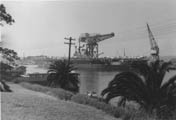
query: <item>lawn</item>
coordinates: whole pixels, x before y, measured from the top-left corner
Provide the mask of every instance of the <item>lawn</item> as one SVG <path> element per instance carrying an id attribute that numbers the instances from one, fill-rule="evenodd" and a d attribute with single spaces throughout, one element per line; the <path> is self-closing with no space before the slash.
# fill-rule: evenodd
<path id="1" fill-rule="evenodd" d="M 89 106 L 78 104 L 73 102 L 56 99 L 55 97 L 50 96 L 43 93 L 28 90 L 16 84 L 10 84 L 10 88 L 14 91 L 10 93 L 5 93 L 5 92 L 1 94 L 1 105 L 2 109 L 1 110 L 1 114 L 2 120 L 71 120 L 117 120 L 117 119 L 113 117 L 108 115 L 101 111 Z"/>

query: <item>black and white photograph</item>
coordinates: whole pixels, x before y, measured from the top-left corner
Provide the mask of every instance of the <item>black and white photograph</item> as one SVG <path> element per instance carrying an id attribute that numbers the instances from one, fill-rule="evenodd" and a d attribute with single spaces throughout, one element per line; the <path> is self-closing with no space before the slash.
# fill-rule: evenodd
<path id="1" fill-rule="evenodd" d="M 0 3 L 0 96 L 0 114 L 1 120 L 176 120 L 176 0 L 2 0 Z"/>

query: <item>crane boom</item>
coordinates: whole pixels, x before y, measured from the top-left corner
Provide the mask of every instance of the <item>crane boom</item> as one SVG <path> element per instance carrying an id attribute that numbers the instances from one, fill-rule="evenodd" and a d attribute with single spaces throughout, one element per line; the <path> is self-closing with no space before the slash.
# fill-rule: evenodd
<path id="1" fill-rule="evenodd" d="M 97 38 L 96 42 L 98 42 L 102 41 L 106 39 L 108 39 L 112 37 L 114 37 L 114 33 L 110 33 L 110 34 L 101 35 L 97 36 Z"/>
<path id="2" fill-rule="evenodd" d="M 92 43 L 96 43 L 102 41 L 106 39 L 108 39 L 112 37 L 114 37 L 114 33 L 106 34 L 103 35 L 99 34 L 93 34 L 86 33 L 82 34 L 79 38 L 79 41 L 82 42 L 89 43 L 87 44 Z"/>
<path id="3" fill-rule="evenodd" d="M 152 33 L 148 24 L 147 23 L 147 28 L 150 42 L 151 50 L 151 56 L 155 59 L 159 59 L 159 48 Z"/>

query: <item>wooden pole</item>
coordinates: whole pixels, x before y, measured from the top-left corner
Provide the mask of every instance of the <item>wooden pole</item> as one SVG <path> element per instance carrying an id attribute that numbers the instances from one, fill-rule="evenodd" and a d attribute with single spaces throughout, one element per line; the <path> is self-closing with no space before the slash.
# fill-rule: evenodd
<path id="1" fill-rule="evenodd" d="M 69 42 L 67 43 L 68 42 L 64 42 L 64 44 L 67 44 L 69 45 L 69 49 L 68 58 L 68 66 L 70 64 L 71 52 L 71 45 L 74 45 L 76 43 L 72 43 L 72 40 L 76 40 L 71 37 L 68 38 L 64 38 L 65 40 L 69 40 Z"/>

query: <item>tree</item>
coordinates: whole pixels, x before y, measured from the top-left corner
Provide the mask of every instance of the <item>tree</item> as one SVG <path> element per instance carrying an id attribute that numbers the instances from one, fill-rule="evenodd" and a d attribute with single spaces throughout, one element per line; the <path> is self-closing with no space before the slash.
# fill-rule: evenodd
<path id="1" fill-rule="evenodd" d="M 158 115 L 162 115 L 160 113 L 165 110 L 171 111 L 172 110 L 176 108 L 176 75 L 172 77 L 166 82 L 163 83 L 164 78 L 165 74 L 169 71 L 171 66 L 172 66 L 171 62 L 156 61 L 150 63 L 142 61 L 137 61 L 139 62 L 134 62 L 131 64 L 132 70 L 136 71 L 134 72 L 122 72 L 116 75 L 113 80 L 109 83 L 108 87 L 101 92 L 102 96 L 106 95 L 106 102 L 109 102 L 110 99 L 120 96 L 122 97 L 121 101 L 119 102 L 121 105 L 126 103 L 127 99 L 129 101 L 134 101 L 140 104 L 141 108 L 144 108 L 147 112 L 151 113 L 155 110 L 156 110 Z"/>
<path id="2" fill-rule="evenodd" d="M 18 59 L 19 59 L 16 52 L 13 50 L 6 48 L 0 47 L 0 55 L 1 59 L 5 59 L 5 63 L 4 60 L 0 62 L 0 90 L 2 91 L 6 91 L 11 92 L 10 87 L 5 83 L 4 79 L 7 80 L 11 77 L 11 70 L 13 69 L 13 65 L 15 65 L 15 60 Z M 3 22 L 7 23 L 5 24 L 10 24 L 10 25 L 14 22 L 15 22 L 11 15 L 6 12 L 6 9 L 4 5 L 2 4 L 0 4 L 0 26 L 3 26 Z"/>
<path id="3" fill-rule="evenodd" d="M 66 60 L 58 60 L 54 62 L 50 65 L 48 72 L 49 75 L 48 75 L 47 79 L 49 83 L 49 86 L 59 86 L 60 88 L 74 92 L 78 92 L 79 90 L 79 83 L 78 74 L 76 73 L 72 73 L 73 69 L 74 71 L 75 69 L 73 65 L 73 63 L 68 64 L 68 61 Z"/>
<path id="4" fill-rule="evenodd" d="M 2 58 L 6 59 L 9 63 L 14 64 L 14 61 L 20 58 L 18 57 L 16 52 L 13 50 L 6 48 L 0 47 L 0 53 L 2 57 Z M 14 21 L 15 22 L 11 15 L 6 12 L 6 9 L 4 5 L 2 4 L 0 4 L 0 25 L 3 26 L 3 22 L 4 22 L 11 25 Z"/>
<path id="5" fill-rule="evenodd" d="M 10 65 L 15 65 L 15 61 L 20 59 L 15 51 L 11 49 L 0 47 L 0 52 L 2 56 L 2 58 L 6 60 Z"/>
<path id="6" fill-rule="evenodd" d="M 4 26 L 3 23 L 5 22 L 6 24 L 13 25 L 11 24 L 15 22 L 15 21 L 10 14 L 6 12 L 6 9 L 4 5 L 2 4 L 0 4 L 0 26 Z M 1 43 L 3 42 L 1 41 L 0 41 Z"/>
<path id="7" fill-rule="evenodd" d="M 15 51 L 7 48 L 4 48 L 0 47 L 0 53 L 2 58 L 3 58 L 2 62 L 0 62 L 0 66 L 1 68 L 0 72 L 1 76 L 1 79 L 8 80 L 14 79 L 17 74 L 16 74 L 18 71 L 15 70 L 16 63 L 17 62 L 15 61 L 20 59 Z M 18 74 L 19 77 L 19 72 Z"/>
<path id="8" fill-rule="evenodd" d="M 0 62 L 0 79 L 4 80 L 2 79 L 6 80 L 10 80 L 9 79 L 11 75 L 11 71 L 13 68 L 13 67 L 9 65 L 2 62 Z"/>
<path id="9" fill-rule="evenodd" d="M 2 24 L 3 20 L 4 22 L 11 25 L 14 21 L 15 22 L 11 15 L 6 12 L 6 9 L 4 5 L 2 4 L 0 4 L 0 25 L 3 26 L 3 22 Z"/>

